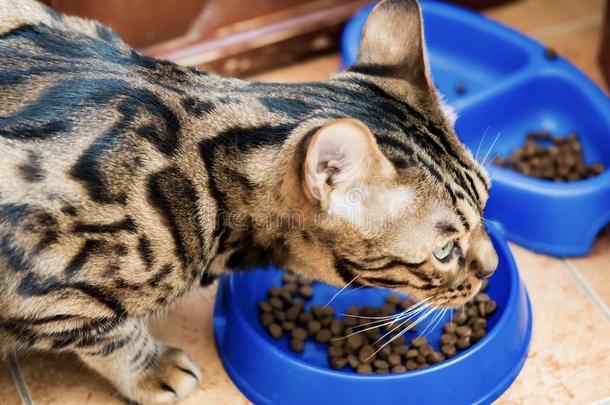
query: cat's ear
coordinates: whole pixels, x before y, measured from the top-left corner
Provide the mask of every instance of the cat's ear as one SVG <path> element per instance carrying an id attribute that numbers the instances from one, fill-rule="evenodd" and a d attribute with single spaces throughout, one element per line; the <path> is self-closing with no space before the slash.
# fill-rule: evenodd
<path id="1" fill-rule="evenodd" d="M 405 80 L 425 91 L 433 88 L 427 64 L 427 59 L 421 10 L 417 0 L 384 0 L 373 9 L 366 22 L 363 32 L 358 58 L 353 70 Z"/>
<path id="2" fill-rule="evenodd" d="M 374 137 L 368 128 L 359 121 L 351 119 L 335 119 L 328 122 L 314 134 L 307 148 L 304 168 L 305 176 L 305 185 L 310 195 L 315 199 L 319 201 L 322 207 L 328 207 L 332 192 L 346 193 L 352 190 L 366 188 L 382 183 L 396 174 L 392 165 L 379 149 Z"/>

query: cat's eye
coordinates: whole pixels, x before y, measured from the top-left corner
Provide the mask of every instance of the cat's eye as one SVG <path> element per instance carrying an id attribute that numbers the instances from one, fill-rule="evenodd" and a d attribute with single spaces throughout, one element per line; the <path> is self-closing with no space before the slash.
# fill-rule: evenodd
<path id="1" fill-rule="evenodd" d="M 446 243 L 446 244 L 439 248 L 433 251 L 433 254 L 436 259 L 440 261 L 446 260 L 451 254 L 453 250 L 455 244 L 454 241 L 450 241 Z"/>

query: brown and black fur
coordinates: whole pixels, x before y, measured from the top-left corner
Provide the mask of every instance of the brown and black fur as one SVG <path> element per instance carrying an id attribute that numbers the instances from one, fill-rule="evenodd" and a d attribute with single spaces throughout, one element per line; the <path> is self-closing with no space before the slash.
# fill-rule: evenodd
<path id="1" fill-rule="evenodd" d="M 0 0 L 0 345 L 6 349 L 70 350 L 114 383 L 126 398 L 146 403 L 170 401 L 188 394 L 202 376 L 185 352 L 156 341 L 148 334 L 144 321 L 201 283 L 226 270 L 243 269 L 270 261 L 316 279 L 339 285 L 364 284 L 402 289 L 420 298 L 434 296 L 438 305 L 457 305 L 477 292 L 483 260 L 466 247 L 489 241 L 480 223 L 489 185 L 486 175 L 458 140 L 443 113 L 424 66 L 422 75 L 402 71 L 398 62 L 380 63 L 363 49 L 358 65 L 326 82 L 287 84 L 248 82 L 219 76 L 140 55 L 121 41 L 111 30 L 97 23 L 61 15 L 30 1 Z M 403 227 L 437 241 L 436 232 L 424 222 L 432 200 L 460 219 L 458 224 L 441 224 L 441 232 L 458 232 L 465 241 L 457 253 L 455 272 L 440 271 L 430 258 L 411 251 L 382 232 L 372 236 L 326 214 L 304 185 L 303 166 L 313 137 L 329 120 L 355 120 L 367 127 L 394 173 L 389 186 L 404 185 L 416 194 L 413 219 Z M 415 25 L 420 18 L 416 2 L 389 0 L 378 13 L 407 13 Z"/>

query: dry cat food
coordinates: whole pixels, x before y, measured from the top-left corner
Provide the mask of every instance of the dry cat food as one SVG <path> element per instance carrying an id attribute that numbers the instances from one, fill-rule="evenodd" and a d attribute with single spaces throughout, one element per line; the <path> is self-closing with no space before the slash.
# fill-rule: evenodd
<path id="1" fill-rule="evenodd" d="M 525 175 L 555 181 L 572 181 L 584 179 L 601 174 L 605 169 L 603 164 L 597 163 L 587 165 L 584 161 L 582 146 L 577 135 L 573 133 L 565 137 L 555 136 L 546 131 L 528 132 L 524 146 L 517 148 L 512 155 L 507 158 L 496 157 L 493 161 L 495 165 L 509 168 Z"/>
<path id="2" fill-rule="evenodd" d="M 306 311 L 305 304 L 313 295 L 312 283 L 291 273 L 285 273 L 282 287 L 271 287 L 267 292 L 268 299 L 259 303 L 260 322 L 275 340 L 286 336 L 290 338 L 289 349 L 297 354 L 303 352 L 308 339 L 327 346 L 327 353 L 330 366 L 334 369 L 350 368 L 361 374 L 375 374 L 398 373 L 423 368 L 439 363 L 466 349 L 484 337 L 487 332 L 487 317 L 494 313 L 497 305 L 486 293 L 487 285 L 486 280 L 481 291 L 453 315 L 452 320 L 443 325 L 443 333 L 435 349 L 425 336 L 417 336 L 408 341 L 403 331 L 417 332 L 417 326 L 409 320 L 382 326 L 383 321 L 375 321 L 382 317 L 397 314 L 416 305 L 415 301 L 392 294 L 388 295 L 382 306 L 350 306 L 343 317 L 339 318 L 332 306 L 313 305 Z"/>

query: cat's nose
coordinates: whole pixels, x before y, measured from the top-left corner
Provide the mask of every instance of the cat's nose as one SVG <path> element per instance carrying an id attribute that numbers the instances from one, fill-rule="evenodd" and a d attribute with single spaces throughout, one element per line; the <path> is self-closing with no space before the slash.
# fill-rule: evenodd
<path id="1" fill-rule="evenodd" d="M 486 264 L 485 266 L 479 259 L 473 259 L 470 264 L 471 271 L 474 273 L 477 278 L 482 280 L 490 277 L 495 271 L 497 267 L 497 261 L 495 264 L 492 262 Z"/>

